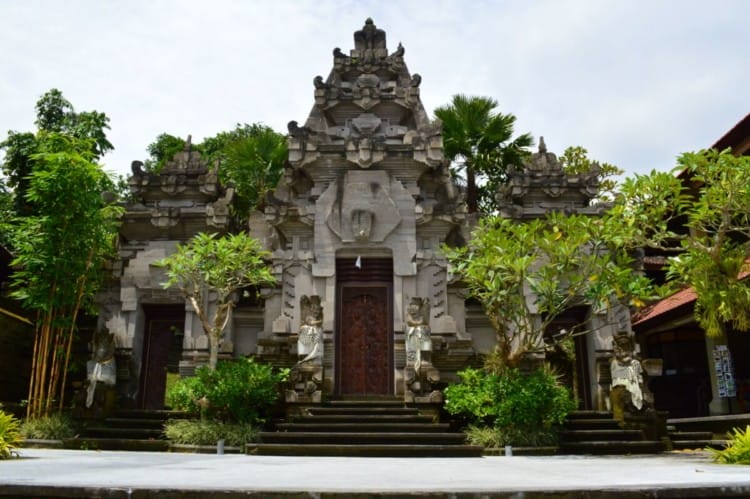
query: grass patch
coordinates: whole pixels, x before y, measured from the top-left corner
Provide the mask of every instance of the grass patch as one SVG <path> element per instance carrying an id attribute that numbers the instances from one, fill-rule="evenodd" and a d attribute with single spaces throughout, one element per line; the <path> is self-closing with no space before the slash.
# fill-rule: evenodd
<path id="1" fill-rule="evenodd" d="M 61 414 L 53 414 L 35 419 L 28 419 L 23 422 L 20 429 L 22 436 L 27 439 L 56 440 L 60 440 L 74 437 L 77 432 L 76 426 L 68 415 Z"/>
<path id="2" fill-rule="evenodd" d="M 224 439 L 226 445 L 242 447 L 247 443 L 254 441 L 257 437 L 257 430 L 251 425 L 247 423 L 239 423 L 235 424 L 209 420 L 198 420 L 174 419 L 165 423 L 164 432 L 167 438 L 174 443 L 189 445 L 215 445 L 219 439 Z"/>
<path id="3" fill-rule="evenodd" d="M 470 425 L 465 431 L 467 438 L 467 442 L 473 445 L 479 445 L 488 448 L 494 448 L 503 447 L 507 445 L 527 447 L 554 446 L 558 445 L 558 435 L 554 428 L 548 429 L 540 429 L 533 431 L 510 428 L 504 428 Z"/>

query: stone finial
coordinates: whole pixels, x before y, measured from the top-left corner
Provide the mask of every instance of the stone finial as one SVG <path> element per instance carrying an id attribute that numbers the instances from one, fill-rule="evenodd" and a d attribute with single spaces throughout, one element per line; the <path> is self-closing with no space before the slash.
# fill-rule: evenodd
<path id="1" fill-rule="evenodd" d="M 190 152 L 192 148 L 192 135 L 188 134 L 187 138 L 184 145 L 184 151 L 186 152 Z"/>
<path id="2" fill-rule="evenodd" d="M 367 18 L 362 29 L 354 33 L 355 50 L 359 50 L 386 49 L 386 38 L 384 30 L 376 28 L 371 18 Z"/>
<path id="3" fill-rule="evenodd" d="M 538 152 L 543 154 L 547 152 L 547 148 L 543 136 L 540 136 L 538 148 Z"/>

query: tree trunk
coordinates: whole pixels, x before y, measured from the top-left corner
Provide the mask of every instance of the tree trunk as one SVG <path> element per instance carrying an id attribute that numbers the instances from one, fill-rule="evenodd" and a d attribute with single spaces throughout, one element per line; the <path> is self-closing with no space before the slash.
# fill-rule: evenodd
<path id="1" fill-rule="evenodd" d="M 221 330 L 216 331 L 215 327 L 209 334 L 209 345 L 210 349 L 209 354 L 209 367 L 211 370 L 215 370 L 217 365 L 218 359 L 219 342 L 221 337 Z"/>
<path id="2" fill-rule="evenodd" d="M 472 165 L 467 162 L 466 167 L 466 186 L 467 192 L 466 201 L 468 213 L 475 213 L 479 211 L 478 206 L 478 196 L 475 171 Z"/>

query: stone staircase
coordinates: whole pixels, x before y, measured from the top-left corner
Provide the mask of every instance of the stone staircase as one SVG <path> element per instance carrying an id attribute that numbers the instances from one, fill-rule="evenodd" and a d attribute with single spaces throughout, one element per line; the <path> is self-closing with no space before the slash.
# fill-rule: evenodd
<path id="1" fill-rule="evenodd" d="M 649 454 L 663 452 L 665 448 L 663 441 L 647 440 L 642 430 L 622 429 L 609 411 L 575 411 L 569 415 L 560 436 L 560 442 L 559 453 L 564 454 Z"/>
<path id="2" fill-rule="evenodd" d="M 107 450 L 148 451 L 168 451 L 169 443 L 163 435 L 163 426 L 166 420 L 169 419 L 185 417 L 184 413 L 178 411 L 158 410 L 126 410 L 118 412 L 102 421 L 87 425 L 76 438 L 63 441 L 65 448 Z"/>
<path id="3" fill-rule="evenodd" d="M 247 452 L 260 455 L 336 456 L 363 457 L 480 457 L 482 452 L 482 447 L 466 445 L 464 433 L 449 432 L 449 425 L 436 422 L 435 417 L 418 408 L 405 406 L 403 399 L 337 400 L 329 402 L 320 407 L 308 408 L 304 415 L 276 424 L 276 431 L 259 433 L 260 444 L 247 446 Z"/>

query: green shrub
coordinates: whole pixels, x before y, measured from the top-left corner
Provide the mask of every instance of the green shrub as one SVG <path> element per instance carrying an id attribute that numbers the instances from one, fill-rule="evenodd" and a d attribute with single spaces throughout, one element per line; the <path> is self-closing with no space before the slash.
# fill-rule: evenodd
<path id="1" fill-rule="evenodd" d="M 467 442 L 472 445 L 478 445 L 490 448 L 502 447 L 506 445 L 539 447 L 537 446 L 553 446 L 558 444 L 558 433 L 553 427 L 547 430 L 539 429 L 533 431 L 514 429 L 516 428 L 497 428 L 493 426 L 479 426 L 471 425 L 465 429 Z"/>
<path id="2" fill-rule="evenodd" d="M 29 439 L 56 440 L 60 440 L 74 437 L 76 433 L 75 425 L 67 415 L 59 414 L 53 414 L 38 418 L 25 420 L 22 424 L 20 430 L 23 437 Z"/>
<path id="3" fill-rule="evenodd" d="M 256 430 L 248 423 L 231 424 L 218 421 L 174 419 L 165 422 L 164 431 L 166 437 L 174 443 L 192 445 L 215 445 L 219 439 L 224 439 L 227 445 L 243 447 L 248 442 L 255 441 L 257 434 Z"/>
<path id="4" fill-rule="evenodd" d="M 18 453 L 14 450 L 20 445 L 22 438 L 20 432 L 20 421 L 11 415 L 0 410 L 0 459 L 7 459 Z"/>
<path id="5" fill-rule="evenodd" d="M 727 447 L 721 450 L 711 449 L 714 455 L 714 460 L 719 463 L 726 464 L 739 464 L 750 465 L 750 425 L 748 425 L 744 431 L 739 428 L 735 428 L 729 436 L 729 441 Z"/>
<path id="6" fill-rule="evenodd" d="M 568 389 L 559 383 L 556 375 L 548 368 L 541 368 L 529 374 L 525 374 L 516 369 L 508 369 L 499 374 L 490 374 L 482 370 L 467 369 L 458 373 L 463 382 L 448 386 L 445 391 L 446 400 L 445 407 L 448 412 L 462 418 L 464 422 L 475 427 L 488 427 L 497 430 L 492 438 L 505 445 L 548 445 L 555 442 L 556 434 L 555 428 L 562 424 L 569 412 L 575 408 L 575 402 Z"/>
<path id="7" fill-rule="evenodd" d="M 255 362 L 251 359 L 244 358 L 234 361 L 219 362 L 215 370 L 211 370 L 207 365 L 197 368 L 195 376 L 181 379 L 173 384 L 166 396 L 167 403 L 173 408 L 218 421 L 246 423 L 258 423 L 264 421 L 279 395 L 279 384 L 286 380 L 289 370 L 274 372 L 271 366 Z"/>

